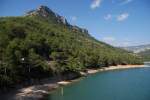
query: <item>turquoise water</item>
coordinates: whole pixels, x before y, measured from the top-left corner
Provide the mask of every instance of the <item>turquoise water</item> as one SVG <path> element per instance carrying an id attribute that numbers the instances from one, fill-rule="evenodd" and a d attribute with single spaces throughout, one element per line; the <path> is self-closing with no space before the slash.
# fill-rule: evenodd
<path id="1" fill-rule="evenodd" d="M 150 100 L 150 68 L 139 68 L 137 69 L 131 69 L 121 70 L 102 72 L 98 73 L 87 77 L 78 82 L 76 82 L 62 88 L 62 87 L 58 89 L 49 95 L 49 100 Z"/>

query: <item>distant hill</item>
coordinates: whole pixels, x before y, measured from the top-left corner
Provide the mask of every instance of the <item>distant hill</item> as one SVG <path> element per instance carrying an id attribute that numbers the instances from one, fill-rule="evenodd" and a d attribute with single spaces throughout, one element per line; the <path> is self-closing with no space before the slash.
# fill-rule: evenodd
<path id="1" fill-rule="evenodd" d="M 139 52 L 138 55 L 142 56 L 143 57 L 145 61 L 150 61 L 150 49 L 147 49 L 147 50 Z"/>
<path id="2" fill-rule="evenodd" d="M 131 51 L 135 53 L 139 53 L 150 49 L 150 44 L 146 44 L 148 45 L 143 45 L 135 46 L 123 47 L 122 48 L 126 50 Z"/>
<path id="3" fill-rule="evenodd" d="M 145 60 L 143 61 L 150 61 L 150 44 L 145 45 L 133 46 L 126 47 L 123 47 L 121 48 L 130 52 L 132 52 L 140 56 Z"/>
<path id="4" fill-rule="evenodd" d="M 79 74 L 80 71 L 85 71 L 86 68 L 99 68 L 105 66 L 115 65 L 120 64 L 142 64 L 141 59 L 137 55 L 133 54 L 121 49 L 113 47 L 103 42 L 97 40 L 90 35 L 87 29 L 80 28 L 80 27 L 69 24 L 65 18 L 54 12 L 46 6 L 41 6 L 34 10 L 28 12 L 25 16 L 15 17 L 1 17 L 0 20 L 0 87 L 6 87 L 32 79 L 40 79 L 46 77 L 51 77 L 57 75 L 59 76 L 71 73 Z"/>

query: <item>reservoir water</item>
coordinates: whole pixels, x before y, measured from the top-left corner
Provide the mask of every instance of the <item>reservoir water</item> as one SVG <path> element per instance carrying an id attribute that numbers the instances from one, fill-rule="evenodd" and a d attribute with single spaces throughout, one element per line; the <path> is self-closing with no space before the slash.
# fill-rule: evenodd
<path id="1" fill-rule="evenodd" d="M 68 86 L 58 88 L 56 91 L 52 92 L 49 96 L 49 100 L 150 100 L 150 68 L 138 68 L 134 69 L 116 70 L 111 71 L 101 72 L 94 74 L 80 80 L 80 81 L 67 85 Z"/>

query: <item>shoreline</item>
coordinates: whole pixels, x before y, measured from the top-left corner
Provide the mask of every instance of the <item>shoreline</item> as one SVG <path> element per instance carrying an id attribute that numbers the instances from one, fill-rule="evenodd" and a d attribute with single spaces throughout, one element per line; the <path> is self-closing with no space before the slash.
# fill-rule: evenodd
<path id="1" fill-rule="evenodd" d="M 87 72 L 80 72 L 81 76 L 82 77 L 87 76 L 93 74 L 95 74 L 99 72 L 109 71 L 116 70 L 130 69 L 135 68 L 143 68 L 147 66 L 144 65 L 119 65 L 115 66 L 103 67 L 102 68 L 94 69 L 87 69 Z M 72 80 L 66 81 L 64 81 L 56 82 L 60 85 L 67 85 L 73 82 L 75 82 L 79 80 L 80 78 L 79 76 L 79 78 Z"/>
<path id="2" fill-rule="evenodd" d="M 104 71 L 117 70 L 127 69 L 136 68 L 142 68 L 147 66 L 143 65 L 117 65 L 115 66 L 104 67 L 97 69 L 88 69 L 88 73 L 91 74 L 95 74 L 95 73 Z"/>
<path id="3" fill-rule="evenodd" d="M 38 100 L 44 98 L 45 96 L 49 96 L 47 95 L 54 90 L 55 90 L 61 86 L 63 86 L 79 81 L 82 77 L 86 76 L 100 72 L 106 71 L 117 70 L 127 69 L 136 68 L 143 68 L 147 66 L 144 65 L 117 65 L 117 66 L 101 67 L 103 68 L 93 69 L 87 69 L 87 71 L 85 72 L 80 72 L 81 75 L 82 76 L 75 79 L 70 80 L 58 81 L 57 81 L 53 83 L 52 83 L 50 79 L 49 82 L 50 83 L 46 83 L 41 85 L 35 85 L 27 87 L 17 90 L 17 92 L 12 96 L 9 97 L 13 100 L 31 100 L 29 99 Z"/>

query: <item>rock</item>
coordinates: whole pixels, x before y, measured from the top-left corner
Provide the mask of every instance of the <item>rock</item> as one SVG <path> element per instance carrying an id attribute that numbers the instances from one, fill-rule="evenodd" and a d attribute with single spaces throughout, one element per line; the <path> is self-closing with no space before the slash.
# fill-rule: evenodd
<path id="1" fill-rule="evenodd" d="M 88 33 L 88 30 L 83 28 L 81 28 L 77 26 L 71 26 L 72 30 L 74 31 L 78 31 L 84 33 Z"/>
<path id="2" fill-rule="evenodd" d="M 50 91 L 54 90 L 54 89 L 58 88 L 58 84 L 50 84 L 52 83 L 49 84 L 37 85 L 25 88 L 24 88 L 19 91 L 20 92 L 16 94 L 13 100 L 40 100 L 44 98 L 44 96 L 48 95 Z"/>
<path id="3" fill-rule="evenodd" d="M 87 29 L 83 29 L 82 27 L 82 32 L 84 33 L 88 33 L 88 30 Z"/>
<path id="4" fill-rule="evenodd" d="M 46 6 L 42 6 L 44 5 L 41 6 L 35 10 L 30 10 L 32 11 L 27 12 L 26 16 L 38 16 L 46 18 L 52 17 L 57 21 L 55 22 L 61 23 L 67 25 L 68 23 L 65 17 L 61 16 L 54 12 Z"/>
<path id="5" fill-rule="evenodd" d="M 70 25 L 67 21 L 65 17 L 61 16 L 58 14 L 54 12 L 46 6 L 41 5 L 41 6 L 36 9 L 37 10 L 32 10 L 26 13 L 26 16 L 39 16 L 44 18 L 45 19 L 54 19 L 57 23 L 61 23 L 68 26 L 72 31 L 77 32 L 88 33 L 88 30 L 83 28 L 77 27 L 79 26 Z"/>
<path id="6" fill-rule="evenodd" d="M 66 21 L 65 17 L 61 16 L 57 16 L 57 19 L 58 23 L 62 23 L 66 25 L 67 23 L 68 25 L 67 19 Z"/>

